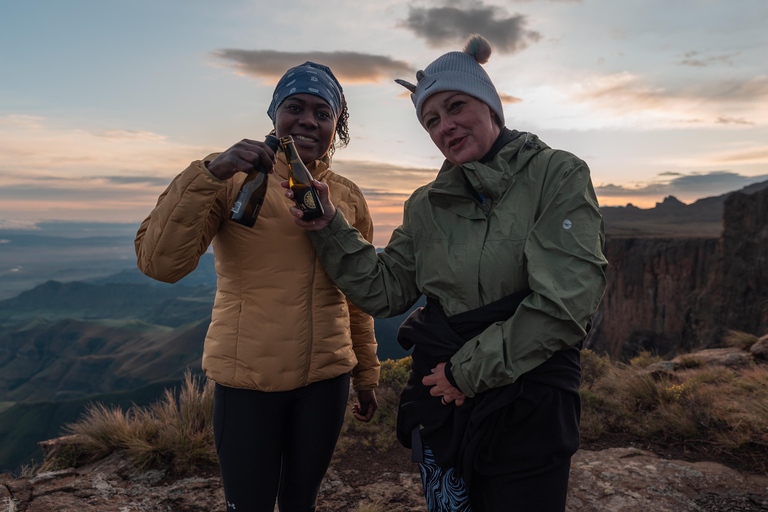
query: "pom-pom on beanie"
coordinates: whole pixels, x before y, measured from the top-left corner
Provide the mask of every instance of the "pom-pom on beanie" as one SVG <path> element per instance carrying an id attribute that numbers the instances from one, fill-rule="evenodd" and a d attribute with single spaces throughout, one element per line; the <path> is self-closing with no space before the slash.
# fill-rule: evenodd
<path id="1" fill-rule="evenodd" d="M 501 127 L 505 124 L 501 100 L 492 81 L 481 65 L 487 62 L 491 53 L 491 46 L 485 38 L 477 34 L 473 34 L 469 38 L 463 51 L 456 51 L 447 53 L 436 59 L 423 70 L 418 71 L 416 75 L 417 81 L 416 85 L 400 79 L 394 81 L 412 91 L 411 98 L 414 104 L 419 122 L 423 127 L 422 108 L 427 98 L 436 93 L 451 90 L 460 91 L 476 98 L 487 104 L 498 117 Z"/>

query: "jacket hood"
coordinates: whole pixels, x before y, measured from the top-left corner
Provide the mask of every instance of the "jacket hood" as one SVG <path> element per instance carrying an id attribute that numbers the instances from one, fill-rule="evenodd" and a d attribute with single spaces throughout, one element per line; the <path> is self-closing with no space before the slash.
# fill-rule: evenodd
<path id="1" fill-rule="evenodd" d="M 468 187 L 473 188 L 480 197 L 493 203 L 511 184 L 516 174 L 526 167 L 533 157 L 549 147 L 534 134 L 525 132 L 504 146 L 492 160 L 484 164 L 474 161 L 459 166 L 452 164 L 446 160 L 428 191 L 428 197 L 434 205 L 451 211 L 466 218 L 482 218 L 486 216 L 482 205 L 467 193 Z"/>

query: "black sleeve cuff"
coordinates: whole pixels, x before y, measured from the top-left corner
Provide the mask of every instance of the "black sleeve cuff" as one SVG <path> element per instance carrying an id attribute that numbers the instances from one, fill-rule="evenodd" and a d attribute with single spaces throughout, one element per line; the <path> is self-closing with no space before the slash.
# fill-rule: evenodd
<path id="1" fill-rule="evenodd" d="M 452 386 L 458 389 L 458 386 L 453 375 L 452 374 L 451 369 L 452 365 L 451 361 L 449 361 L 445 364 L 444 371 L 445 375 L 448 380 Z"/>

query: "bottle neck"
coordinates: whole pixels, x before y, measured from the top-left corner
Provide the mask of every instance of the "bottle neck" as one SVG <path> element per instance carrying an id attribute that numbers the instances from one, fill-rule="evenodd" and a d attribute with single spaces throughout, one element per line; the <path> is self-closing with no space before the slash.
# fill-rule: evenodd
<path id="1" fill-rule="evenodd" d="M 293 140 L 291 136 L 281 137 L 281 143 L 284 152 L 286 156 L 286 160 L 290 163 L 292 163 L 300 159 Z"/>
<path id="2" fill-rule="evenodd" d="M 296 151 L 296 160 L 302 162 L 302 167 L 304 167 L 311 178 L 322 179 L 326 172 L 330 167 L 327 155 L 317 160 L 313 160 L 306 164 L 305 165 Z M 279 163 L 275 165 L 275 170 L 280 177 L 288 179 L 290 164 L 295 167 L 294 161 L 292 161 L 288 151 L 284 149 L 281 142 L 280 149 L 276 156 L 278 161 L 283 162 L 284 167 L 284 171 L 281 171 Z"/>

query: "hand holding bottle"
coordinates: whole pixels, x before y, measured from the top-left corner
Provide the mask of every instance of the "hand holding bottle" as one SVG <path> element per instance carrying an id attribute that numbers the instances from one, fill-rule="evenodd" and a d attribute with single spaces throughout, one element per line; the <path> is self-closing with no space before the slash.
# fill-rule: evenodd
<path id="1" fill-rule="evenodd" d="M 268 174 L 273 171 L 272 161 L 268 166 L 263 164 L 259 158 L 251 164 L 251 168 L 244 180 L 239 191 L 235 202 L 232 206 L 230 216 L 231 220 L 249 227 L 254 226 L 266 196 L 268 185 Z M 249 157 L 257 153 L 244 154 L 241 147 L 232 151 L 220 161 L 220 166 L 213 165 L 215 170 L 220 171 L 227 168 L 226 163 L 234 163 L 235 168 L 239 165 L 245 155 Z M 263 144 L 273 155 L 279 146 L 279 140 L 271 135 L 267 135 Z M 241 141 L 240 145 L 255 146 L 251 149 L 262 149 L 250 141 Z M 219 160 L 218 156 L 211 164 Z"/>
<path id="2" fill-rule="evenodd" d="M 312 180 L 320 199 L 324 213 L 321 217 L 307 221 L 302 219 L 303 213 L 300 209 L 295 206 L 289 208 L 290 213 L 295 217 L 295 223 L 302 228 L 312 231 L 318 231 L 328 226 L 336 214 L 336 209 L 329 197 L 329 189 L 328 184 L 316 180 Z M 281 182 L 281 186 L 286 189 L 285 196 L 292 200 L 294 199 L 294 195 L 290 188 L 289 181 L 285 180 Z"/>
<path id="3" fill-rule="evenodd" d="M 262 165 L 267 172 L 272 173 L 275 160 L 275 152 L 264 142 L 247 139 L 244 139 L 226 150 L 219 155 L 212 161 L 207 164 L 207 169 L 217 178 L 223 180 L 228 180 L 238 172 L 243 172 L 248 173 Z"/>

